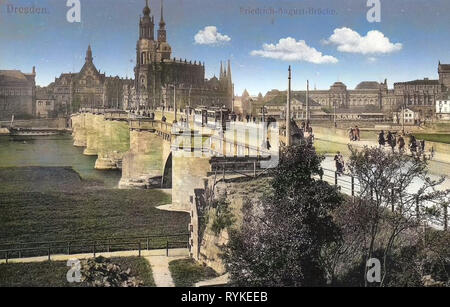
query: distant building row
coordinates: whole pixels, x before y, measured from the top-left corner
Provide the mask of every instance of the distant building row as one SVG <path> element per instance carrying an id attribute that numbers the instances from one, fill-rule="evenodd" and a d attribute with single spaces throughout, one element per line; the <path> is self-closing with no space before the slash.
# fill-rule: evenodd
<path id="1" fill-rule="evenodd" d="M 387 80 L 382 83 L 367 81 L 361 82 L 354 90 L 349 90 L 345 84 L 341 82 L 334 83 L 329 90 L 309 90 L 309 106 L 311 111 L 326 113 L 333 113 L 335 108 L 340 115 L 352 119 L 359 114 L 365 114 L 384 113 L 390 115 L 404 107 L 413 110 L 419 118 L 428 119 L 439 113 L 438 106 L 443 97 L 447 97 L 450 90 L 450 65 L 439 63 L 438 68 L 439 80 L 433 80 L 425 79 L 406 82 L 394 83 L 394 89 L 388 89 Z M 286 103 L 286 91 L 271 90 L 262 98 L 251 97 L 246 90 L 242 96 L 237 98 L 236 108 L 245 114 L 260 114 L 259 108 L 264 106 L 267 114 L 283 114 Z M 292 91 L 292 111 L 295 116 L 306 111 L 306 91 Z"/>

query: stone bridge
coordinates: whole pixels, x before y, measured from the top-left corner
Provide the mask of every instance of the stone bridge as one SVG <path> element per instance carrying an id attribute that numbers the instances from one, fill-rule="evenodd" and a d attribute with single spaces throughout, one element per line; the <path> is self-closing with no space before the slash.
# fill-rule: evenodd
<path id="1" fill-rule="evenodd" d="M 275 166 L 278 161 L 279 149 L 279 132 L 276 125 L 270 125 L 268 130 L 265 123 L 228 122 L 226 129 L 222 129 L 222 124 L 204 126 L 191 120 L 178 123 L 169 123 L 161 120 L 161 114 L 157 114 L 153 119 L 122 111 L 97 109 L 84 109 L 80 112 L 71 116 L 74 146 L 85 147 L 84 154 L 98 156 L 94 167 L 99 170 L 122 169 L 122 177 L 119 184 L 119 188 L 172 188 L 172 206 L 177 209 L 190 212 L 194 197 L 194 190 L 204 188 L 208 181 L 208 176 L 217 175 L 224 176 L 229 173 L 243 174 L 252 173 Z"/>

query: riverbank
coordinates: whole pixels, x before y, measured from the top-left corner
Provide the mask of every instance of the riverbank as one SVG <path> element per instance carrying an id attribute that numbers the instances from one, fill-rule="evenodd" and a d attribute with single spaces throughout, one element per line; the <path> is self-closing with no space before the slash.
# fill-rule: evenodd
<path id="1" fill-rule="evenodd" d="M 106 188 L 101 182 L 83 179 L 72 168 L 48 167 L 13 167 L 11 168 L 0 168 L 0 244 L 5 243 L 60 241 L 123 237 L 135 237 L 140 236 L 182 233 L 186 233 L 189 222 L 189 213 L 171 212 L 157 209 L 158 206 L 171 203 L 171 196 L 159 190 L 122 190 Z"/>

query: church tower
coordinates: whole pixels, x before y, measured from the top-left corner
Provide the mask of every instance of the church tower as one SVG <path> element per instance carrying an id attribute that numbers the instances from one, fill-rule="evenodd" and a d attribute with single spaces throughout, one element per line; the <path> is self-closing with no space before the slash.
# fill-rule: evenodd
<path id="1" fill-rule="evenodd" d="M 148 3 L 148 0 L 146 0 L 146 5 L 143 10 L 143 17 L 140 18 L 139 25 L 139 39 L 137 43 L 136 50 L 135 85 L 136 93 L 139 98 L 139 106 L 149 106 L 149 95 L 153 82 L 154 77 L 152 65 L 156 60 L 156 54 L 157 42 L 155 42 L 154 31 L 154 18 L 151 14 L 151 10 Z"/>
<path id="2" fill-rule="evenodd" d="M 140 39 L 145 39 L 154 40 L 154 20 L 153 15 L 151 18 L 150 15 L 151 11 L 148 5 L 148 0 L 146 0 L 146 5 L 143 11 L 144 16 L 140 19 Z"/>

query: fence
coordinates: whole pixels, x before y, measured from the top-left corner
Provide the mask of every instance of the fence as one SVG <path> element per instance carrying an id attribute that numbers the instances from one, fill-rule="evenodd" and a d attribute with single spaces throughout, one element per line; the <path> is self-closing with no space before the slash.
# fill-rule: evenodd
<path id="1" fill-rule="evenodd" d="M 319 178 L 326 182 L 339 188 L 342 193 L 352 197 L 359 196 L 362 188 L 360 183 L 358 179 L 350 175 L 346 174 L 339 173 L 335 171 L 324 168 L 322 168 L 324 174 Z M 416 211 L 417 219 L 421 219 L 426 221 L 430 225 L 434 228 L 444 230 L 448 230 L 448 216 L 447 207 L 443 205 L 443 212 L 442 216 L 433 216 L 433 214 L 429 214 L 424 219 L 424 216 L 420 216 L 419 201 L 417 199 Z M 442 205 L 434 201 L 426 201 L 424 206 L 431 209 L 436 206 L 440 206 Z M 392 201 L 391 206 L 391 210 L 394 211 L 395 207 Z M 371 190 L 372 198 L 374 193 Z M 407 195 L 412 196 L 411 194 L 406 193 Z"/>
<path id="2" fill-rule="evenodd" d="M 9 259 L 17 258 L 45 256 L 50 260 L 52 255 L 59 255 L 63 254 L 67 255 L 85 253 L 92 253 L 94 257 L 99 253 L 106 252 L 129 251 L 137 250 L 140 257 L 142 250 L 148 250 L 165 249 L 168 257 L 170 249 L 181 248 L 189 248 L 189 233 L 182 234 L 162 235 L 154 235 L 134 237 L 108 238 L 89 240 L 74 240 L 62 241 L 40 242 L 16 243 L 4 243 L 0 244 L 0 259 L 5 259 L 7 263 Z"/>

